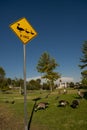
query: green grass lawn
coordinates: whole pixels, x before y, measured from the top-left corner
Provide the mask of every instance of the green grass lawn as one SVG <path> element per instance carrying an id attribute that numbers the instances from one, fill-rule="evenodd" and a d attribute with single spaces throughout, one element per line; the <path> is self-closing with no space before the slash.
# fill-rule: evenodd
<path id="1" fill-rule="evenodd" d="M 87 99 L 79 99 L 80 101 L 78 108 L 74 109 L 70 107 L 72 100 L 77 99 L 78 99 L 77 90 L 73 90 L 69 89 L 67 94 L 60 94 L 59 95 L 58 90 L 53 91 L 48 97 L 47 99 L 46 96 L 50 92 L 46 91 L 42 91 L 40 94 L 40 91 L 29 91 L 27 95 L 27 111 L 28 123 L 30 123 L 30 129 L 28 130 L 79 130 L 87 130 Z M 0 126 L 1 124 L 0 130 L 24 130 L 24 97 L 17 92 L 13 92 L 12 94 L 4 94 L 0 93 L 0 112 L 1 110 L 0 119 Z M 35 102 L 33 99 L 38 98 L 42 98 L 35 103 L 44 102 L 48 102 L 49 104 L 48 108 L 45 109 L 47 110 L 38 110 L 37 112 L 33 111 L 33 114 L 32 112 Z M 70 103 L 68 106 L 64 107 L 58 107 L 58 101 L 62 99 L 66 100 Z M 15 100 L 15 104 L 11 104 L 12 99 L 13 100 Z M 9 103 L 6 103 L 6 101 L 9 101 Z M 58 99 L 55 98 L 59 97 L 58 98 Z M 30 121 L 31 118 L 31 123 Z M 32 114 L 32 116 L 30 115 Z"/>

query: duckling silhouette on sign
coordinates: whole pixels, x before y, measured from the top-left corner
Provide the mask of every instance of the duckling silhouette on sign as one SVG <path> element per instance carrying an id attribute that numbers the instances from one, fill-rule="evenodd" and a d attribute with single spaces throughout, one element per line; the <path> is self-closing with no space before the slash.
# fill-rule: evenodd
<path id="1" fill-rule="evenodd" d="M 25 32 L 27 33 L 31 33 L 29 31 L 28 32 L 26 28 Z"/>
<path id="2" fill-rule="evenodd" d="M 31 34 L 34 35 L 34 34 L 31 30 Z"/>

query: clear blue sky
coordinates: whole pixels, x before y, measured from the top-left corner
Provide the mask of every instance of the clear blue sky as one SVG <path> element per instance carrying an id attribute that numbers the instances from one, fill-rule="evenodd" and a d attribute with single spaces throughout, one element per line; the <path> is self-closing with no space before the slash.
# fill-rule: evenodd
<path id="1" fill-rule="evenodd" d="M 56 59 L 56 62 L 61 65 L 55 70 L 62 74 L 61 75 L 61 76 L 74 78 L 74 82 L 80 80 L 81 75 L 80 74 L 81 70 L 79 69 L 78 64 L 80 64 L 80 58 L 82 55 L 81 48 L 84 41 L 87 40 L 87 0 L 32 0 L 23 0 L 25 1 L 19 0 L 2 0 L 0 3 L 0 64 L 4 69 L 6 73 L 6 77 L 15 78 L 15 77 L 19 78 L 23 78 L 23 45 L 21 41 L 19 39 L 12 31 L 9 27 L 10 24 L 14 22 L 23 17 L 27 18 L 27 19 L 35 29 L 38 33 L 38 36 L 29 42 L 26 46 L 27 60 L 26 59 L 27 78 L 30 77 L 35 77 L 41 75 L 36 71 L 36 66 L 40 57 L 43 52 L 47 51 L 50 55 L 51 56 Z"/>

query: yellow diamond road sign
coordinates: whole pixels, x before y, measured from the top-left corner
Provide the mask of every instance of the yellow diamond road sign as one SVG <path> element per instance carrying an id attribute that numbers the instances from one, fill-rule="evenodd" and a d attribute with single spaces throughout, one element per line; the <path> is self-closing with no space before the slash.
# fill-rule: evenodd
<path id="1" fill-rule="evenodd" d="M 23 18 L 19 20 L 10 25 L 10 28 L 14 31 L 21 41 L 25 44 L 27 43 L 32 39 L 37 36 L 37 33 L 31 25 L 27 20 L 26 18 Z"/>

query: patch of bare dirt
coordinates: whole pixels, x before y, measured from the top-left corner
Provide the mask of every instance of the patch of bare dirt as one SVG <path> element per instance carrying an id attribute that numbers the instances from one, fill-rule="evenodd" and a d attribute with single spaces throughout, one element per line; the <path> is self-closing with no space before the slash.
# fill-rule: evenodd
<path id="1" fill-rule="evenodd" d="M 0 103 L 0 130 L 24 130 L 24 125 L 22 120 L 21 122 L 21 120 L 16 118 L 14 113 L 10 110 L 9 109 L 6 105 L 1 105 Z"/>

